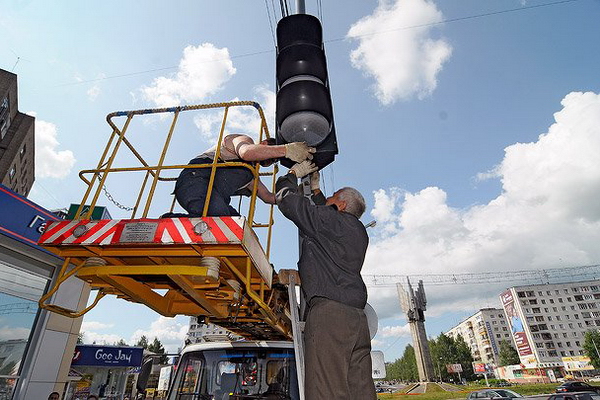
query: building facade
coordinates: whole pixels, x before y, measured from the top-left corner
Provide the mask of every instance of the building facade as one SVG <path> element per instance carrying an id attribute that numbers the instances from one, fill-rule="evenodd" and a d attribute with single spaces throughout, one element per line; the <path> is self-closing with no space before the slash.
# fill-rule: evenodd
<path id="1" fill-rule="evenodd" d="M 0 182 L 4 185 L 20 195 L 27 196 L 33 184 L 35 170 L 34 155 L 35 118 L 22 113 L 18 111 L 17 75 L 0 69 Z"/>
<path id="2" fill-rule="evenodd" d="M 51 213 L 0 184 L 0 399 L 36 400 L 45 399 L 55 390 L 62 394 L 68 382 L 68 375 L 82 319 L 72 319 L 42 310 L 38 306 L 38 301 L 56 281 L 63 260 L 38 246 L 37 242 L 46 222 L 57 218 Z M 82 309 L 87 303 L 90 287 L 79 279 L 71 277 L 61 285 L 61 289 L 52 297 L 52 303 L 71 309 Z"/>
<path id="3" fill-rule="evenodd" d="M 460 335 L 470 348 L 474 361 L 488 364 L 499 365 L 498 358 L 501 340 L 506 340 L 512 345 L 512 341 L 511 334 L 507 320 L 503 310 L 495 308 L 484 308 L 464 320 L 445 334 L 456 339 Z"/>
<path id="4" fill-rule="evenodd" d="M 208 342 L 223 341 L 233 341 L 241 339 L 242 337 L 233 333 L 226 329 L 217 325 L 210 323 L 204 323 L 196 317 L 190 317 L 190 323 L 189 328 L 185 342 L 185 345 Z"/>
<path id="5" fill-rule="evenodd" d="M 563 367 L 563 358 L 570 358 L 584 355 L 583 346 L 584 336 L 587 331 L 600 329 L 600 280 L 567 283 L 518 286 L 507 289 L 500 296 L 522 364 L 530 368 Z"/>

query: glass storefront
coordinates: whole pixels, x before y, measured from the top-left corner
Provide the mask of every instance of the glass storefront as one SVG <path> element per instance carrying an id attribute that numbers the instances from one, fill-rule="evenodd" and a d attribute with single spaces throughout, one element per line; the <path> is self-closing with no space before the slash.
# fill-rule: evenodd
<path id="1" fill-rule="evenodd" d="M 0 259 L 0 400 L 10 400 L 18 379 L 30 336 L 38 314 L 38 300 L 44 292 L 48 279 L 23 270 Z"/>

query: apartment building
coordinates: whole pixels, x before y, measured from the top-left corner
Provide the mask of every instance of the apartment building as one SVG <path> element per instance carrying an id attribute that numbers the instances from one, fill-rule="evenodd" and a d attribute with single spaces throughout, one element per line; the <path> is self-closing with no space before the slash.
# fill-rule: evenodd
<path id="1" fill-rule="evenodd" d="M 190 317 L 190 324 L 185 343 L 187 345 L 197 343 L 221 341 L 233 341 L 241 339 L 241 336 L 233 334 L 231 331 L 217 325 L 210 323 L 206 323 L 199 321 L 197 317 Z"/>
<path id="2" fill-rule="evenodd" d="M 512 346 L 512 341 L 510 329 L 503 310 L 495 308 L 484 308 L 464 320 L 447 332 L 446 335 L 451 337 L 456 338 L 460 335 L 469 346 L 475 362 L 480 362 L 489 364 L 498 365 L 499 343 L 503 340 L 507 340 Z"/>
<path id="3" fill-rule="evenodd" d="M 600 329 L 600 280 L 595 280 L 566 283 L 517 286 L 508 289 L 499 296 L 507 317 L 522 364 L 530 368 L 559 367 L 563 366 L 562 358 L 580 356 L 584 354 L 582 347 L 586 330 Z"/>
<path id="4" fill-rule="evenodd" d="M 4 185 L 20 195 L 27 196 L 33 184 L 35 168 L 34 161 L 34 118 L 18 111 L 17 75 L 4 70 L 0 69 L 0 182 Z"/>

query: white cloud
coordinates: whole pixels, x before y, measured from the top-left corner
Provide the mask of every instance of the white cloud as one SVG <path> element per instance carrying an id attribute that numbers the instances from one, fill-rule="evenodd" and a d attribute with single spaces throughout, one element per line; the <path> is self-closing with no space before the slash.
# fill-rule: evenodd
<path id="1" fill-rule="evenodd" d="M 60 144 L 57 139 L 57 128 L 55 124 L 35 118 L 35 161 L 36 177 L 41 178 L 56 178 L 61 179 L 66 177 L 70 172 L 76 160 L 71 150 L 57 150 Z"/>
<path id="2" fill-rule="evenodd" d="M 157 320 L 153 321 L 148 329 L 140 329 L 135 331 L 131 336 L 130 343 L 133 344 L 137 342 L 142 336 L 146 336 L 149 342 L 152 342 L 155 337 L 159 339 L 167 352 L 174 352 L 183 346 L 189 327 L 189 318 L 184 317 L 168 318 L 160 315 Z"/>
<path id="3" fill-rule="evenodd" d="M 257 141 L 261 122 L 257 111 L 254 107 L 248 106 L 246 107 L 231 107 L 228 112 L 225 134 L 232 133 L 243 133 L 252 137 Z M 216 143 L 222 122 L 223 114 L 223 110 L 198 113 L 193 120 L 200 133 L 204 140 L 212 144 Z M 272 138 L 276 134 L 272 128 L 275 118 L 275 93 L 264 86 L 259 86 L 254 89 L 254 100 L 261 104 L 269 130 Z M 230 101 L 239 101 L 237 98 Z"/>
<path id="4" fill-rule="evenodd" d="M 29 338 L 30 330 L 22 327 L 16 327 L 0 326 L 0 341 L 10 340 L 25 339 Z"/>
<path id="5" fill-rule="evenodd" d="M 89 330 L 101 330 L 110 328 L 114 327 L 114 324 L 109 324 L 96 321 L 84 321 L 82 324 L 81 331 L 85 332 Z"/>
<path id="6" fill-rule="evenodd" d="M 93 343 L 101 345 L 113 345 L 123 339 L 121 336 L 114 334 L 99 333 L 91 331 L 85 331 L 83 337 L 84 343 L 91 344 Z M 127 344 L 131 345 L 134 343 L 129 343 Z"/>
<path id="7" fill-rule="evenodd" d="M 144 98 L 154 103 L 159 107 L 166 107 L 179 105 L 183 103 L 193 103 L 200 102 L 210 95 L 215 93 L 236 73 L 227 48 L 216 48 L 212 43 L 204 43 L 196 47 L 190 44 L 183 51 L 183 57 L 179 63 L 178 71 L 171 77 L 156 77 L 151 85 L 141 89 Z"/>
<path id="8" fill-rule="evenodd" d="M 600 203 L 597 199 L 600 192 L 600 94 L 573 92 L 562 100 L 562 109 L 554 115 L 555 123 L 535 142 L 514 144 L 505 148 L 505 158 L 487 175 L 501 179 L 503 191 L 489 203 L 461 209 L 452 208 L 447 203 L 446 193 L 441 188 L 429 187 L 415 193 L 403 193 L 395 188 L 374 192 L 375 206 L 371 212 L 381 220 L 373 231 L 375 236 L 368 251 L 363 274 L 422 274 L 521 270 L 595 264 L 600 260 Z M 459 310 L 477 309 L 483 306 L 499 306 L 497 295 L 509 283 L 491 285 L 426 287 L 430 315 Z M 369 300 L 382 318 L 400 314 L 395 288 L 381 288 L 376 286 L 370 292 Z"/>
<path id="9" fill-rule="evenodd" d="M 101 91 L 99 86 L 98 85 L 94 85 L 94 86 L 89 89 L 88 88 L 87 94 L 90 101 L 94 101 L 97 98 Z"/>
<path id="10" fill-rule="evenodd" d="M 379 335 L 384 338 L 391 337 L 410 337 L 411 333 L 409 324 L 398 326 L 385 326 L 379 330 Z"/>
<path id="11" fill-rule="evenodd" d="M 352 25 L 346 37 L 359 41 L 358 47 L 350 53 L 352 65 L 374 79 L 373 90 L 378 100 L 386 106 L 400 99 L 405 100 L 415 96 L 421 99 L 431 94 L 437 85 L 437 77 L 445 62 L 450 58 L 452 47 L 446 40 L 432 38 L 432 25 L 443 20 L 442 14 L 431 0 L 380 0 L 378 6 L 372 14 L 364 17 Z"/>

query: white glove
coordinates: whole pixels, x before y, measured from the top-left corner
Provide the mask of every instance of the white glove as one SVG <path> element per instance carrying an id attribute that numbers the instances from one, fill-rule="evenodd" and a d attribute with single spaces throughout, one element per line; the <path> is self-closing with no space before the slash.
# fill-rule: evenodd
<path id="1" fill-rule="evenodd" d="M 289 171 L 295 174 L 297 178 L 303 178 L 303 177 L 308 175 L 317 170 L 318 168 L 315 164 L 308 160 L 305 160 L 305 161 L 295 164 Z"/>
<path id="2" fill-rule="evenodd" d="M 310 187 L 313 192 L 317 190 L 320 190 L 320 174 L 318 170 L 312 173 L 311 172 L 310 181 Z"/>
<path id="3" fill-rule="evenodd" d="M 299 163 L 305 160 L 313 158 L 312 153 L 316 152 L 316 149 L 308 146 L 305 142 L 294 142 L 292 143 L 285 144 L 285 157 L 297 163 Z"/>

